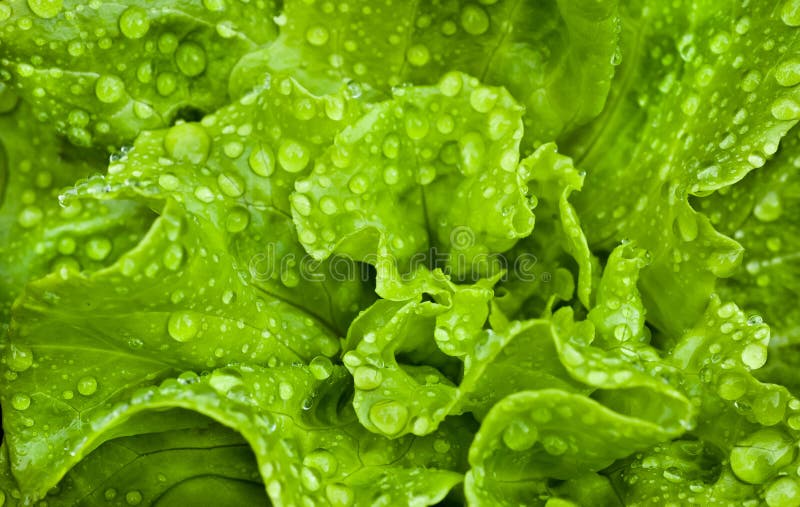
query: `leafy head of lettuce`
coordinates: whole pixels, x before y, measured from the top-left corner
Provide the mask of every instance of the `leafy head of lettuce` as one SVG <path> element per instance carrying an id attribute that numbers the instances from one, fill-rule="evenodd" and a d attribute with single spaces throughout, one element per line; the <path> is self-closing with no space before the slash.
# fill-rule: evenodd
<path id="1" fill-rule="evenodd" d="M 3 439 L 0 449 L 0 505 L 64 505 L 509 506 L 736 505 L 800 507 L 800 375 L 798 289 L 800 62 L 800 2 L 657 0 L 237 1 L 232 0 L 138 1 L 7 0 L 0 2 L 0 393 Z"/>

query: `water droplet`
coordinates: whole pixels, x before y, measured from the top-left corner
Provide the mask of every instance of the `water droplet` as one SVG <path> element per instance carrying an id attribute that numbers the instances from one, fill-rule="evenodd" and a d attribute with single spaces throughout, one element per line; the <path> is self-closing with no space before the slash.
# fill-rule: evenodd
<path id="1" fill-rule="evenodd" d="M 345 104 L 343 99 L 338 96 L 325 96 L 324 103 L 325 113 L 328 118 L 335 121 L 339 121 L 343 119 L 345 111 Z"/>
<path id="2" fill-rule="evenodd" d="M 33 354 L 30 348 L 26 346 L 10 343 L 6 356 L 6 363 L 9 369 L 15 372 L 21 372 L 25 371 L 32 366 L 33 360 Z"/>
<path id="3" fill-rule="evenodd" d="M 199 315 L 193 312 L 187 311 L 179 311 L 171 314 L 168 320 L 167 329 L 170 336 L 175 340 L 179 342 L 187 342 L 195 338 L 198 334 L 200 330 L 200 323 L 201 319 Z"/>
<path id="4" fill-rule="evenodd" d="M 558 456 L 563 454 L 568 450 L 568 445 L 566 441 L 560 437 L 555 435 L 546 435 L 542 440 L 542 445 L 547 453 L 554 456 Z"/>
<path id="5" fill-rule="evenodd" d="M 456 72 L 450 72 L 441 79 L 439 83 L 439 89 L 442 94 L 448 97 L 456 96 L 461 91 L 463 82 L 460 74 Z"/>
<path id="6" fill-rule="evenodd" d="M 26 206 L 18 213 L 17 220 L 20 226 L 24 228 L 32 228 L 38 225 L 42 220 L 44 215 L 41 209 L 35 206 Z"/>
<path id="7" fill-rule="evenodd" d="M 233 389 L 239 386 L 243 385 L 243 380 L 237 371 L 215 370 L 209 377 L 208 384 L 218 392 L 224 394 L 228 394 Z"/>
<path id="8" fill-rule="evenodd" d="M 761 221 L 767 222 L 777 220 L 782 214 L 783 209 L 780 197 L 776 191 L 768 191 L 759 201 L 755 206 L 753 212 L 754 216 Z"/>
<path id="9" fill-rule="evenodd" d="M 406 58 L 411 65 L 419 67 L 423 66 L 429 62 L 430 58 L 430 53 L 428 49 L 425 45 L 420 44 L 416 44 L 411 46 L 408 50 L 406 54 Z"/>
<path id="10" fill-rule="evenodd" d="M 355 502 L 355 495 L 353 491 L 349 486 L 342 484 L 335 483 L 326 485 L 326 496 L 332 507 L 351 507 Z"/>
<path id="11" fill-rule="evenodd" d="M 766 363 L 768 351 L 764 345 L 757 343 L 751 343 L 744 348 L 741 354 L 742 362 L 751 369 L 759 369 Z"/>
<path id="12" fill-rule="evenodd" d="M 408 420 L 408 409 L 402 404 L 396 401 L 390 400 L 383 400 L 372 405 L 369 411 L 369 421 L 381 432 L 390 436 L 399 433 L 405 426 Z"/>
<path id="13" fill-rule="evenodd" d="M 791 87 L 800 83 L 800 59 L 793 57 L 784 61 L 778 65 L 775 71 L 775 80 L 782 86 Z"/>
<path id="14" fill-rule="evenodd" d="M 754 91 L 758 87 L 761 82 L 762 76 L 760 72 L 756 70 L 754 70 L 747 73 L 742 80 L 740 84 L 742 90 L 749 93 Z"/>
<path id="15" fill-rule="evenodd" d="M 538 432 L 537 428 L 520 419 L 516 419 L 509 424 L 502 434 L 502 438 L 505 445 L 510 449 L 516 451 L 524 451 L 529 449 L 538 441 Z"/>
<path id="16" fill-rule="evenodd" d="M 679 55 L 681 59 L 687 62 L 691 62 L 695 55 L 697 50 L 694 44 L 694 36 L 691 34 L 684 34 L 678 42 L 677 47 Z"/>
<path id="17" fill-rule="evenodd" d="M 267 177 L 271 175 L 274 171 L 275 165 L 275 159 L 272 151 L 267 145 L 261 145 L 252 151 L 248 159 L 249 166 L 254 173 L 260 176 Z"/>
<path id="18" fill-rule="evenodd" d="M 480 35 L 484 33 L 489 29 L 490 21 L 489 17 L 485 10 L 479 6 L 473 4 L 469 4 L 462 10 L 460 20 L 463 28 L 469 35 Z"/>
<path id="19" fill-rule="evenodd" d="M 693 116 L 697 111 L 700 105 L 700 101 L 699 97 L 695 94 L 691 94 L 685 98 L 681 105 L 681 109 L 685 115 L 689 116 Z"/>
<path id="20" fill-rule="evenodd" d="M 76 389 L 78 393 L 84 396 L 91 396 L 96 392 L 98 387 L 98 383 L 96 378 L 92 376 L 86 376 L 78 380 L 77 384 Z"/>
<path id="21" fill-rule="evenodd" d="M 790 26 L 800 26 L 800 0 L 786 0 L 781 9 L 781 18 L 786 25 Z"/>
<path id="22" fill-rule="evenodd" d="M 398 183 L 400 179 L 400 175 L 399 171 L 397 167 L 393 165 L 389 165 L 384 169 L 383 174 L 383 178 L 384 182 L 388 185 L 393 185 Z"/>
<path id="23" fill-rule="evenodd" d="M 31 403 L 31 399 L 27 394 L 17 393 L 13 395 L 11 401 L 11 405 L 14 409 L 19 411 L 23 411 L 28 409 Z"/>
<path id="24" fill-rule="evenodd" d="M 112 243 L 107 237 L 92 237 L 87 243 L 85 248 L 86 254 L 90 259 L 97 261 L 101 261 L 109 255 L 112 249 Z"/>
<path id="25" fill-rule="evenodd" d="M 304 488 L 311 492 L 316 491 L 320 488 L 321 484 L 320 474 L 315 470 L 308 467 L 303 467 L 300 474 L 300 481 Z"/>
<path id="26" fill-rule="evenodd" d="M 166 97 L 172 94 L 176 89 L 178 84 L 178 80 L 175 74 L 171 72 L 164 72 L 159 74 L 156 80 L 156 90 L 161 96 Z"/>
<path id="27" fill-rule="evenodd" d="M 335 200 L 332 197 L 326 196 L 321 198 L 319 205 L 322 212 L 327 215 L 331 215 L 335 214 L 338 210 L 338 206 Z"/>
<path id="28" fill-rule="evenodd" d="M 207 160 L 211 144 L 210 138 L 206 131 L 202 126 L 192 123 L 184 123 L 173 126 L 167 133 L 164 139 L 164 145 L 166 150 L 170 157 L 180 162 L 188 162 L 192 164 L 199 165 L 203 164 Z"/>
<path id="29" fill-rule="evenodd" d="M 317 470 L 325 477 L 333 476 L 336 472 L 339 464 L 337 458 L 329 451 L 325 449 L 318 449 L 313 451 L 304 457 L 303 462 L 305 466 L 313 468 Z"/>
<path id="30" fill-rule="evenodd" d="M 748 388 L 747 385 L 748 383 L 746 378 L 740 375 L 733 373 L 728 374 L 724 374 L 720 379 L 717 387 L 717 391 L 720 397 L 726 400 L 732 401 L 740 398 L 746 394 Z"/>
<path id="31" fill-rule="evenodd" d="M 161 53 L 166 55 L 171 54 L 178 48 L 179 40 L 175 33 L 167 32 L 162 34 L 159 38 L 157 42 L 158 49 Z"/>
<path id="32" fill-rule="evenodd" d="M 358 389 L 365 391 L 374 390 L 380 386 L 382 381 L 382 376 L 379 370 L 370 366 L 358 366 L 353 373 L 354 386 Z"/>
<path id="33" fill-rule="evenodd" d="M 730 465 L 735 475 L 743 481 L 753 484 L 763 484 L 781 468 L 789 464 L 794 458 L 795 450 L 792 444 L 792 439 L 779 430 L 768 428 L 757 431 L 738 443 L 730 453 Z"/>
<path id="34" fill-rule="evenodd" d="M 194 77 L 204 72 L 206 65 L 206 52 L 199 44 L 192 42 L 184 42 L 179 46 L 175 55 L 175 61 L 181 73 L 189 77 Z"/>
<path id="35" fill-rule="evenodd" d="M 202 202 L 207 203 L 212 203 L 215 199 L 215 195 L 213 191 L 209 187 L 201 185 L 195 188 L 194 193 L 195 197 Z"/>
<path id="36" fill-rule="evenodd" d="M 217 179 L 218 185 L 222 193 L 230 197 L 238 197 L 243 195 L 245 188 L 244 183 L 240 177 L 231 173 L 221 173 Z"/>
<path id="37" fill-rule="evenodd" d="M 63 5 L 63 0 L 28 0 L 27 3 L 32 12 L 41 18 L 48 19 L 55 17 L 61 12 Z"/>
<path id="38" fill-rule="evenodd" d="M 126 501 L 129 505 L 137 505 L 141 503 L 143 499 L 141 492 L 137 490 L 132 490 L 127 492 L 125 497 Z"/>
<path id="39" fill-rule="evenodd" d="M 180 180 L 173 174 L 166 173 L 159 176 L 158 183 L 164 189 L 169 191 L 173 191 L 177 189 L 180 185 Z"/>
<path id="40" fill-rule="evenodd" d="M 206 9 L 213 12 L 219 12 L 225 10 L 226 5 L 224 0 L 203 0 L 203 4 Z"/>
<path id="41" fill-rule="evenodd" d="M 308 43 L 314 46 L 323 46 L 328 42 L 329 38 L 329 32 L 325 27 L 317 25 L 309 28 L 306 33 L 306 39 Z"/>
<path id="42" fill-rule="evenodd" d="M 309 365 L 309 369 L 312 375 L 318 380 L 324 380 L 330 377 L 333 372 L 333 365 L 330 359 L 324 356 L 316 356 L 311 361 Z"/>
<path id="43" fill-rule="evenodd" d="M 119 27 L 122 34 L 129 39 L 139 39 L 146 35 L 150 27 L 150 21 L 146 10 L 137 6 L 131 6 L 124 11 L 120 17 L 119 22 Z"/>
<path id="44" fill-rule="evenodd" d="M 407 114 L 404 121 L 406 133 L 411 140 L 419 140 L 427 136 L 430 127 L 427 119 L 421 112 L 412 111 Z"/>
<path id="45" fill-rule="evenodd" d="M 114 103 L 120 100 L 125 95 L 125 85 L 123 80 L 117 76 L 107 75 L 103 75 L 98 78 L 95 84 L 95 93 L 98 99 L 102 102 L 108 104 Z"/>
<path id="46" fill-rule="evenodd" d="M 713 54 L 721 54 L 727 51 L 731 44 L 731 38 L 729 33 L 723 31 L 715 35 L 711 40 L 709 46 Z"/>
<path id="47" fill-rule="evenodd" d="M 348 187 L 352 193 L 359 195 L 367 191 L 369 187 L 369 183 L 365 176 L 358 174 L 351 178 L 348 184 Z"/>
<path id="48" fill-rule="evenodd" d="M 279 385 L 279 395 L 282 400 L 287 401 L 291 399 L 294 395 L 294 388 L 290 383 L 281 382 Z"/>
<path id="49" fill-rule="evenodd" d="M 486 147 L 482 136 L 476 132 L 469 132 L 460 138 L 458 143 L 459 145 L 461 160 L 462 163 L 460 168 L 464 174 L 469 175 L 477 173 L 483 165 L 486 151 Z"/>
<path id="50" fill-rule="evenodd" d="M 783 121 L 791 121 L 800 119 L 800 105 L 792 99 L 787 97 L 783 97 L 776 100 L 772 103 L 771 112 L 775 119 Z"/>
<path id="51" fill-rule="evenodd" d="M 292 173 L 296 173 L 305 169 L 310 159 L 310 154 L 308 149 L 301 143 L 293 140 L 285 140 L 281 142 L 278 151 L 278 161 L 282 168 L 288 172 Z"/>
<path id="52" fill-rule="evenodd" d="M 470 105 L 477 111 L 481 113 L 488 113 L 495 105 L 498 99 L 498 95 L 497 92 L 490 88 L 486 87 L 480 87 L 473 90 L 470 95 Z"/>
<path id="53" fill-rule="evenodd" d="M 0 4 L 0 21 L 5 21 L 9 19 L 13 13 L 11 8 L 7 3 L 4 3 Z"/>
<path id="54" fill-rule="evenodd" d="M 172 242 L 165 250 L 162 257 L 162 261 L 165 267 L 171 271 L 175 271 L 179 269 L 183 261 L 184 254 L 184 250 L 182 246 Z"/>
<path id="55" fill-rule="evenodd" d="M 800 507 L 800 485 L 796 479 L 788 477 L 782 477 L 770 484 L 765 491 L 764 498 L 768 507 Z"/>

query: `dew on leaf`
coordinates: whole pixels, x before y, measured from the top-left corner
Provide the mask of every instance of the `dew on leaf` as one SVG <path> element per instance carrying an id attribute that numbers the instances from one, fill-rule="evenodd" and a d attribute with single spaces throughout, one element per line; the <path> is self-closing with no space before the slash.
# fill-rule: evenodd
<path id="1" fill-rule="evenodd" d="M 194 77 L 199 75 L 205 71 L 207 58 L 205 50 L 198 44 L 194 42 L 183 42 L 177 49 L 175 56 L 175 61 L 178 68 L 183 74 L 189 77 Z"/>
<path id="2" fill-rule="evenodd" d="M 171 314 L 168 320 L 167 326 L 167 330 L 170 337 L 179 342 L 187 342 L 192 340 L 199 334 L 201 323 L 201 319 L 199 315 L 193 312 L 187 311 L 178 311 Z"/>
<path id="3" fill-rule="evenodd" d="M 86 376 L 78 380 L 76 387 L 77 392 L 84 396 L 91 396 L 96 392 L 98 387 L 98 383 L 96 378 L 92 376 Z"/>
<path id="4" fill-rule="evenodd" d="M 469 4 L 462 9 L 460 19 L 464 31 L 471 35 L 480 35 L 484 33 L 489 29 L 490 23 L 489 16 L 483 8 L 477 5 Z"/>
<path id="5" fill-rule="evenodd" d="M 405 405 L 393 400 L 383 400 L 372 405 L 369 410 L 369 420 L 378 430 L 387 435 L 394 435 L 400 432 L 405 426 L 408 420 L 408 409 Z"/>
<path id="6" fill-rule="evenodd" d="M 149 30 L 150 26 L 150 21 L 146 10 L 137 6 L 130 6 L 121 15 L 119 21 L 119 27 L 122 34 L 129 39 L 139 39 L 145 36 Z"/>
<path id="7" fill-rule="evenodd" d="M 308 164 L 310 157 L 310 152 L 304 145 L 297 141 L 291 140 L 285 140 L 281 142 L 278 151 L 278 161 L 284 170 L 291 173 L 296 173 L 304 170 Z"/>
<path id="8" fill-rule="evenodd" d="M 98 78 L 95 85 L 95 92 L 97 99 L 104 103 L 109 104 L 117 102 L 125 95 L 125 84 L 123 80 L 117 76 L 105 75 Z"/>

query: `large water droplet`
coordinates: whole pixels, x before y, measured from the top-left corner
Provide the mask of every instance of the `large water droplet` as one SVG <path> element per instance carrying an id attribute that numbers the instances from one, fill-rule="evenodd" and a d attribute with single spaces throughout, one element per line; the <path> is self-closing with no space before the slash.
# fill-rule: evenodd
<path id="1" fill-rule="evenodd" d="M 779 430 L 769 428 L 757 431 L 738 443 L 730 453 L 730 465 L 735 475 L 744 481 L 753 484 L 762 484 L 775 474 L 779 469 L 788 464 L 794 459 L 795 450 L 792 444 L 792 439 Z"/>
<path id="2" fill-rule="evenodd" d="M 200 330 L 201 318 L 198 314 L 188 311 L 178 311 L 170 315 L 167 326 L 168 333 L 173 339 L 179 342 L 187 342 L 195 338 L 198 334 Z"/>
<path id="3" fill-rule="evenodd" d="M 520 419 L 511 422 L 504 431 L 502 437 L 504 444 L 510 449 L 516 451 L 524 451 L 531 448 L 535 444 L 538 439 L 538 432 L 537 428 Z"/>
<path id="4" fill-rule="evenodd" d="M 378 430 L 387 435 L 394 435 L 400 432 L 405 426 L 408 420 L 408 409 L 402 404 L 396 401 L 390 400 L 376 402 L 369 410 L 369 419 L 375 426 Z"/>
<path id="5" fill-rule="evenodd" d="M 763 196 L 755 206 L 753 212 L 754 216 L 761 221 L 767 222 L 777 220 L 782 215 L 783 209 L 780 197 L 776 191 L 769 191 Z"/>
<path id="6" fill-rule="evenodd" d="M 207 159 L 211 145 L 211 141 L 206 131 L 202 126 L 192 123 L 184 123 L 173 126 L 167 133 L 164 139 L 164 145 L 166 150 L 170 157 L 180 162 L 187 162 L 198 165 L 203 164 Z"/>
<path id="7" fill-rule="evenodd" d="M 310 159 L 310 155 L 309 151 L 302 143 L 292 140 L 285 140 L 281 142 L 278 151 L 278 161 L 283 169 L 291 173 L 296 173 L 304 170 Z"/>
<path id="8" fill-rule="evenodd" d="M 98 383 L 96 378 L 92 376 L 86 376 L 78 380 L 77 384 L 76 389 L 81 395 L 86 396 L 91 396 L 96 392 L 98 387 Z"/>
<path id="9" fill-rule="evenodd" d="M 120 17 L 119 22 L 119 27 L 122 34 L 129 39 L 139 39 L 146 35 L 150 27 L 150 21 L 146 10 L 137 6 L 131 6 L 124 11 Z"/>
<path id="10" fill-rule="evenodd" d="M 800 0 L 786 0 L 781 9 L 781 18 L 786 25 L 793 26 L 800 26 Z"/>
<path id="11" fill-rule="evenodd" d="M 11 400 L 11 407 L 18 411 L 23 411 L 29 408 L 31 403 L 31 399 L 27 394 L 18 393 L 14 394 Z"/>
<path id="12" fill-rule="evenodd" d="M 186 76 L 193 77 L 202 73 L 206 67 L 206 52 L 199 44 L 192 42 L 184 42 L 178 48 L 175 55 L 175 61 L 180 71 Z"/>
<path id="13" fill-rule="evenodd" d="M 480 35 L 484 33 L 489 29 L 490 21 L 489 17 L 485 10 L 479 6 L 473 4 L 469 4 L 462 10 L 460 20 L 462 26 L 467 33 L 471 35 Z"/>
<path id="14" fill-rule="evenodd" d="M 26 2 L 33 13 L 42 18 L 49 19 L 55 17 L 61 12 L 63 5 L 63 0 L 29 0 Z"/>
<path id="15" fill-rule="evenodd" d="M 125 95 L 125 85 L 123 80 L 117 76 L 107 75 L 103 75 L 98 78 L 95 85 L 95 93 L 97 97 L 101 102 L 109 104 L 119 101 Z"/>

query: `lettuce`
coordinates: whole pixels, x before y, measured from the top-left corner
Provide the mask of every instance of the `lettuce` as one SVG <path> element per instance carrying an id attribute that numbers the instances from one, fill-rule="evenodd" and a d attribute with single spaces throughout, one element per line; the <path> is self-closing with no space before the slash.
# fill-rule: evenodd
<path id="1" fill-rule="evenodd" d="M 94 506 L 99 505 L 473 506 L 800 505 L 800 310 L 800 229 L 800 41 L 800 2 L 745 0 L 449 0 L 425 1 L 226 0 L 138 1 L 0 0 L 0 471 L 0 505 Z"/>

